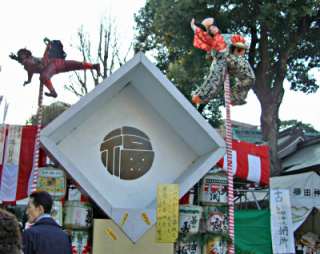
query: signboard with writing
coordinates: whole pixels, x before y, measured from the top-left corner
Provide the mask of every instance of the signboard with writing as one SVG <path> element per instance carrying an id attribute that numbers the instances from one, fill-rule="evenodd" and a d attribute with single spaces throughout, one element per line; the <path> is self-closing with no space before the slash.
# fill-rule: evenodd
<path id="1" fill-rule="evenodd" d="M 225 172 L 219 172 L 217 173 L 210 173 L 206 175 L 203 179 L 201 187 L 200 201 L 204 204 L 216 204 L 214 203 L 226 204 L 227 202 L 227 177 Z"/>
<path id="2" fill-rule="evenodd" d="M 292 223 L 291 207 L 290 203 L 289 190 L 285 189 L 270 189 L 270 198 L 271 220 L 271 225 L 272 243 L 273 253 L 278 254 L 288 254 L 295 253 L 294 243 L 294 239 Z"/>
<path id="3" fill-rule="evenodd" d="M 199 242 L 197 241 L 191 241 L 185 242 L 179 241 L 181 242 L 177 242 L 176 245 L 175 254 L 201 254 L 201 247 Z"/>
<path id="4" fill-rule="evenodd" d="M 315 172 L 305 172 L 307 173 L 302 173 L 294 175 L 283 176 L 277 177 L 272 177 L 270 181 L 272 189 L 280 188 L 283 189 L 288 189 L 290 193 L 290 199 L 292 207 L 304 207 L 309 209 L 307 210 L 311 210 L 315 207 L 320 207 L 320 179 L 319 175 Z"/>
<path id="5" fill-rule="evenodd" d="M 179 208 L 179 186 L 176 184 L 159 184 L 157 190 L 157 222 L 156 226 L 157 238 L 157 242 L 170 243 L 176 242 L 178 235 Z"/>
<path id="6" fill-rule="evenodd" d="M 66 177 L 64 171 L 60 169 L 52 167 L 53 166 L 46 166 L 48 167 L 43 167 L 39 168 L 39 175 L 37 185 L 37 190 L 41 190 L 46 191 L 54 198 L 58 200 L 65 196 L 66 190 Z"/>

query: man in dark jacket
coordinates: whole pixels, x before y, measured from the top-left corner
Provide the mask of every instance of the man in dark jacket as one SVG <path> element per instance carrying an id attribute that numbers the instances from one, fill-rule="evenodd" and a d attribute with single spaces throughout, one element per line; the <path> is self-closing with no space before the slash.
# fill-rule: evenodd
<path id="1" fill-rule="evenodd" d="M 46 191 L 42 191 L 31 193 L 27 208 L 28 222 L 33 224 L 30 228 L 25 230 L 23 233 L 23 248 L 24 254 L 72 254 L 72 249 L 70 241 L 67 235 L 61 228 L 54 220 L 50 215 L 51 210 L 53 202 L 52 197 Z"/>

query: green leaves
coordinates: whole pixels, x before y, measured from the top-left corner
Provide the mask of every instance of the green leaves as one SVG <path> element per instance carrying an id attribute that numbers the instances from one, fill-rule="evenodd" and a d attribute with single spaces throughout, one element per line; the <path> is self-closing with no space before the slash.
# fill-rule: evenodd
<path id="1" fill-rule="evenodd" d="M 317 91 L 318 85 L 313 77 L 308 72 L 313 68 L 319 68 L 320 58 L 320 30 L 319 26 L 312 27 L 312 23 L 320 20 L 320 9 L 319 0 L 250 0 L 246 1 L 240 0 L 147 0 L 145 7 L 141 9 L 136 18 L 137 26 L 136 47 L 145 51 L 154 50 L 158 65 L 189 99 L 191 91 L 203 81 L 203 77 L 207 72 L 207 67 L 210 63 L 205 60 L 205 53 L 193 47 L 193 32 L 190 28 L 190 22 L 193 17 L 198 21 L 209 16 L 214 17 L 222 33 L 241 33 L 254 40 L 249 52 L 251 64 L 255 67 L 257 81 L 255 91 L 260 101 L 275 101 L 274 94 L 278 94 L 280 102 L 282 97 L 281 93 L 277 93 L 273 90 L 282 90 L 284 78 L 291 82 L 291 88 L 308 93 Z M 211 107 L 212 112 L 218 117 L 217 111 Z M 270 100 L 266 100 L 264 96 L 271 96 Z M 214 106 L 222 105 L 217 101 Z M 277 107 L 281 106 L 277 102 Z"/>

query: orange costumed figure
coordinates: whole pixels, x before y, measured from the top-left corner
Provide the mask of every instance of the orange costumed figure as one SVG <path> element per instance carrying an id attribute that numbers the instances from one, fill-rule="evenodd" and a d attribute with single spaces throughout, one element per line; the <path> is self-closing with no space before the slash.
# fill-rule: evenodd
<path id="1" fill-rule="evenodd" d="M 191 27 L 194 32 L 194 38 L 193 43 L 194 47 L 198 48 L 205 51 L 210 55 L 212 62 L 209 72 L 204 81 L 192 94 L 192 102 L 200 107 L 197 110 L 202 111 L 205 105 L 212 99 L 218 96 L 223 88 L 224 76 L 226 69 L 229 73 L 231 82 L 231 91 L 232 89 L 231 100 L 233 105 L 241 105 L 246 103 L 245 99 L 249 90 L 254 83 L 255 79 L 254 73 L 251 67 L 245 57 L 245 52 L 247 48 L 244 37 L 238 35 L 222 34 L 217 26 L 216 26 L 214 18 L 206 18 L 198 25 L 193 18 L 191 21 Z"/>

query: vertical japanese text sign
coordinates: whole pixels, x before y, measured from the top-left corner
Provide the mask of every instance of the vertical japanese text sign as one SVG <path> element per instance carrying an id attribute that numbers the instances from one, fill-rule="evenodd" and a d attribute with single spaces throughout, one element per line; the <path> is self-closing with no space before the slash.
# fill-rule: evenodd
<path id="1" fill-rule="evenodd" d="M 271 221 L 271 225 L 272 243 L 273 253 L 278 254 L 290 254 L 295 253 L 294 243 L 294 239 L 292 223 L 291 207 L 290 202 L 289 190 L 285 189 L 271 189 L 270 192 Z"/>
<path id="2" fill-rule="evenodd" d="M 179 186 L 176 184 L 159 184 L 157 190 L 157 214 L 156 233 L 157 231 L 156 237 L 157 242 L 164 243 L 175 243 L 178 237 L 179 209 Z"/>

